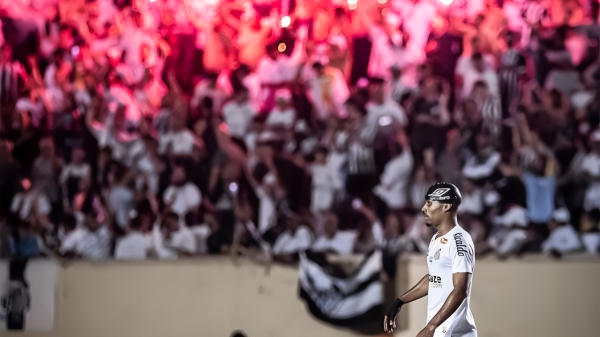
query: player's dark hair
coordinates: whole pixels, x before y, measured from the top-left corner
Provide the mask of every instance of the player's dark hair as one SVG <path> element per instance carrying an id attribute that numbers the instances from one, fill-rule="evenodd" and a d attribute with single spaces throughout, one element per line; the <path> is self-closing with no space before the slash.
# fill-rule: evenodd
<path id="1" fill-rule="evenodd" d="M 240 330 L 238 330 L 234 331 L 231 335 L 231 337 L 247 337 L 247 336 L 244 332 Z"/>

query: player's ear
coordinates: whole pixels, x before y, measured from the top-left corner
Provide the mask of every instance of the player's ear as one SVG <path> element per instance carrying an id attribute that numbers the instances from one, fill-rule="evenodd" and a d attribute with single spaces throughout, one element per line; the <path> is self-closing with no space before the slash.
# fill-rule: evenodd
<path id="1" fill-rule="evenodd" d="M 443 207 L 444 212 L 448 212 L 452 207 L 452 204 L 445 203 L 444 202 Z"/>

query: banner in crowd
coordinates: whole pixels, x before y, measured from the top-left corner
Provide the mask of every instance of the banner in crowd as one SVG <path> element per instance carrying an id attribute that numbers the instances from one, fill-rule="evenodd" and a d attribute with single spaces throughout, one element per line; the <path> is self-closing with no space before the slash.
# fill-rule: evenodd
<path id="1" fill-rule="evenodd" d="M 354 271 L 347 275 L 340 271 L 339 267 L 326 261 L 323 254 L 317 254 L 308 252 L 300 254 L 299 281 L 299 296 L 307 302 L 310 312 L 319 319 L 331 324 L 356 330 L 368 334 L 381 332 L 381 321 L 383 313 L 383 286 L 380 274 L 382 267 L 382 254 L 380 250 L 375 250 L 366 256 L 362 262 Z"/>

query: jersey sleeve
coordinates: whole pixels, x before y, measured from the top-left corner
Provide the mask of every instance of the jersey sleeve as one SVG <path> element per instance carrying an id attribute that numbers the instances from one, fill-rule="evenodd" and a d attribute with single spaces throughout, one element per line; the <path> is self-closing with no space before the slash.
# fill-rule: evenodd
<path id="1" fill-rule="evenodd" d="M 474 250 L 471 241 L 466 238 L 464 233 L 456 233 L 451 240 L 450 251 L 450 257 L 452 265 L 452 273 L 473 273 L 474 265 L 475 262 L 474 257 Z"/>

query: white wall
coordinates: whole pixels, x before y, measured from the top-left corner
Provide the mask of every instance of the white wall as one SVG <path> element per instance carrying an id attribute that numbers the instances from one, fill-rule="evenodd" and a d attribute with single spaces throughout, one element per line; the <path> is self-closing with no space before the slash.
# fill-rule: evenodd
<path id="1" fill-rule="evenodd" d="M 54 330 L 50 332 L 28 332 L 13 335 L 19 336 L 58 337 L 132 336 L 183 337 L 189 336 L 228 337 L 234 329 L 243 329 L 251 337 L 314 336 L 318 337 L 357 336 L 351 332 L 336 329 L 313 319 L 297 296 L 297 271 L 290 267 L 273 266 L 269 275 L 265 275 L 265 269 L 243 259 L 238 267 L 227 257 L 211 257 L 196 260 L 163 262 L 151 261 L 128 263 L 118 262 L 94 263 L 78 262 L 58 269 L 56 284 L 56 308 Z M 522 260 L 498 261 L 494 258 L 478 259 L 475 270 L 472 300 L 473 311 L 480 337 L 512 336 L 577 337 L 600 336 L 600 259 L 554 262 L 540 256 Z M 402 330 L 397 333 L 397 337 L 414 336 L 425 323 L 426 299 L 406 306 L 401 313 Z M 424 256 L 410 256 L 401 261 L 402 271 L 398 280 L 398 288 L 405 290 L 427 273 Z"/>

